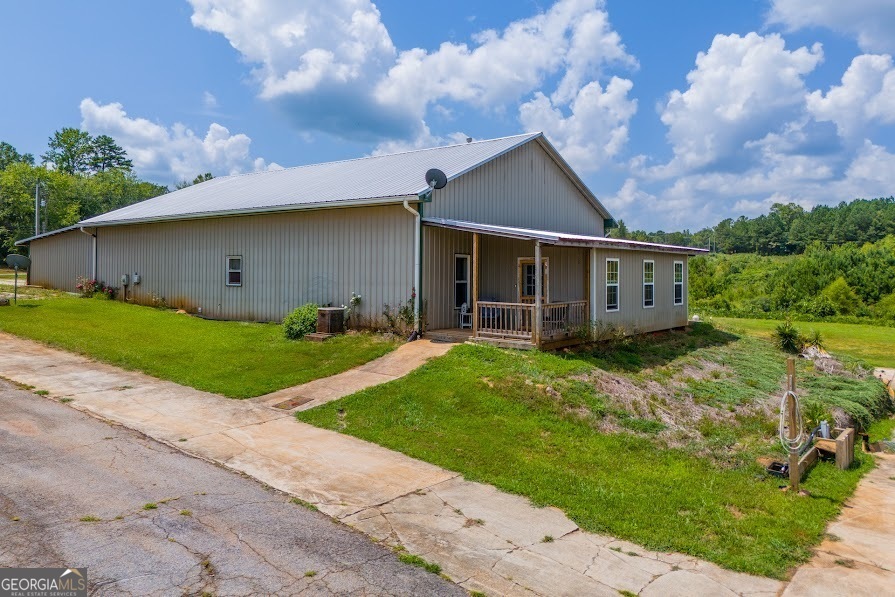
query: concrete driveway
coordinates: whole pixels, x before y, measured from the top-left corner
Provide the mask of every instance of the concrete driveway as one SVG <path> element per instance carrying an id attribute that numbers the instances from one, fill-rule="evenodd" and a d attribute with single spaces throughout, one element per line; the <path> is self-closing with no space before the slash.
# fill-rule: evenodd
<path id="1" fill-rule="evenodd" d="M 91 591 L 96 594 L 133 595 L 209 594 L 220 595 L 274 594 L 465 595 L 460 588 L 426 571 L 401 563 L 390 550 L 322 514 L 293 503 L 285 495 L 206 461 L 192 458 L 129 429 L 99 421 L 83 413 L 24 391 L 0 379 L 0 566 L 56 567 L 65 566 L 87 567 Z M 157 504 L 155 509 L 143 509 L 149 503 Z"/>

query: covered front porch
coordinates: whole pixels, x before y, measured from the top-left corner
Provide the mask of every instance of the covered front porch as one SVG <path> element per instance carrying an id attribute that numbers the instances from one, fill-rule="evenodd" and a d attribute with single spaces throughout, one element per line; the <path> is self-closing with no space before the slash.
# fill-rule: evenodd
<path id="1" fill-rule="evenodd" d="M 424 294 L 430 314 L 426 335 L 433 339 L 452 342 L 469 340 L 517 348 L 556 348 L 588 341 L 592 317 L 588 293 L 590 273 L 589 249 L 578 246 L 564 246 L 548 243 L 549 239 L 532 238 L 530 233 L 516 229 L 431 219 L 425 221 L 428 233 L 424 249 L 427 266 L 424 281 Z M 449 257 L 452 261 L 450 269 L 443 264 Z"/>
<path id="2" fill-rule="evenodd" d="M 488 301 L 475 301 L 470 313 L 469 327 L 440 328 L 426 331 L 426 336 L 438 341 L 449 342 L 462 342 L 473 340 L 505 347 L 520 348 L 557 348 L 582 342 L 588 340 L 588 300 L 574 301 L 542 304 L 540 342 L 536 342 L 537 334 L 536 318 L 537 308 L 534 303 L 511 303 Z"/>

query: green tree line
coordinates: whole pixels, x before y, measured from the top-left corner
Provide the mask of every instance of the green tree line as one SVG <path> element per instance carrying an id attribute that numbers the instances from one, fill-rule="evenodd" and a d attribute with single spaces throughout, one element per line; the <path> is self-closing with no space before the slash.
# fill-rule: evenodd
<path id="1" fill-rule="evenodd" d="M 817 243 L 827 247 L 850 243 L 861 245 L 875 242 L 895 233 L 895 197 L 868 199 L 858 199 L 833 206 L 817 206 L 808 211 L 795 204 L 774 204 L 769 213 L 751 219 L 744 216 L 734 219 L 728 218 L 713 226 L 692 233 L 688 230 L 676 232 L 648 232 L 641 230 L 630 231 L 621 219 L 610 235 L 617 238 L 708 248 L 721 253 L 756 253 L 760 255 L 791 255 L 804 253 L 811 246 Z"/>
<path id="2" fill-rule="evenodd" d="M 16 252 L 15 241 L 32 236 L 35 230 L 35 195 L 36 189 L 43 204 L 40 216 L 40 231 L 45 232 L 72 225 L 84 219 L 168 192 L 167 187 L 139 179 L 132 171 L 132 162 L 114 139 L 106 135 L 92 136 L 85 131 L 73 128 L 63 128 L 49 137 L 47 150 L 41 157 L 42 163 L 36 165 L 34 155 L 19 152 L 9 143 L 0 141 L 0 249 L 3 253 Z"/>
<path id="3" fill-rule="evenodd" d="M 890 325 L 895 324 L 895 235 L 888 235 L 875 242 L 861 244 L 850 242 L 829 247 L 819 241 L 809 243 L 802 254 L 781 257 L 750 254 L 715 254 L 699 256 L 689 261 L 689 288 L 690 308 L 693 313 L 765 318 L 828 319 L 843 321 L 872 320 Z"/>

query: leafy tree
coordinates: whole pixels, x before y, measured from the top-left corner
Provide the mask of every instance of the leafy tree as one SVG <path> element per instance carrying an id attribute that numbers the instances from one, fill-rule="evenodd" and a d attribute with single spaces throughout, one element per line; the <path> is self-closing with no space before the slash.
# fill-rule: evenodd
<path id="1" fill-rule="evenodd" d="M 95 172 L 104 172 L 115 169 L 130 171 L 133 166 L 132 160 L 128 159 L 125 150 L 115 142 L 113 138 L 107 135 L 100 135 L 92 139 L 90 146 L 89 157 L 88 163 L 91 170 Z"/>
<path id="2" fill-rule="evenodd" d="M 829 300 L 834 306 L 838 314 L 850 314 L 855 312 L 861 304 L 861 300 L 850 286 L 843 276 L 841 276 L 832 282 L 821 292 L 821 296 Z"/>
<path id="3" fill-rule="evenodd" d="M 46 205 L 42 212 L 45 230 L 53 230 L 74 224 L 84 219 L 168 192 L 167 187 L 140 180 L 131 172 L 115 169 L 97 173 L 91 176 L 74 175 L 56 170 L 50 170 L 21 162 L 10 165 L 7 169 L 0 171 L 0 250 L 13 251 L 15 241 L 32 235 L 34 231 L 34 191 L 36 180 L 41 180 L 42 196 L 46 198 Z"/>
<path id="4" fill-rule="evenodd" d="M 54 133 L 49 139 L 47 152 L 41 156 L 45 164 L 53 164 L 58 171 L 72 175 L 83 174 L 89 170 L 92 151 L 92 138 L 87 132 L 76 128 L 66 127 Z"/>
<path id="5" fill-rule="evenodd" d="M 895 322 L 895 293 L 890 293 L 882 298 L 874 307 L 874 315 L 879 318 L 890 321 Z"/>
<path id="6" fill-rule="evenodd" d="M 629 238 L 630 233 L 628 228 L 624 221 L 620 219 L 617 221 L 617 225 L 615 230 L 611 235 L 616 238 L 625 239 Z"/>
<path id="7" fill-rule="evenodd" d="M 0 142 L 0 170 L 4 170 L 13 163 L 23 163 L 29 165 L 34 165 L 34 156 L 31 154 L 20 154 L 14 146 L 6 142 Z"/>

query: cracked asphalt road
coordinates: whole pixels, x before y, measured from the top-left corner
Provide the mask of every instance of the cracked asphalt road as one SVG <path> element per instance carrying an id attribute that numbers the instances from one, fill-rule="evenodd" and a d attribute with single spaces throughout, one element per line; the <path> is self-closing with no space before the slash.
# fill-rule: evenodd
<path id="1" fill-rule="evenodd" d="M 137 595 L 181 595 L 185 594 L 246 595 L 264 594 L 465 595 L 461 588 L 421 569 L 401 563 L 393 552 L 362 534 L 291 501 L 288 496 L 266 488 L 255 481 L 180 452 L 123 427 L 104 423 L 76 410 L 19 389 L 0 378 L 0 566 L 55 567 L 86 567 L 92 594 Z"/>

